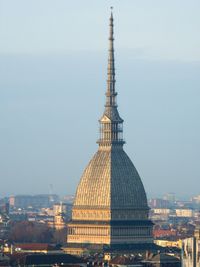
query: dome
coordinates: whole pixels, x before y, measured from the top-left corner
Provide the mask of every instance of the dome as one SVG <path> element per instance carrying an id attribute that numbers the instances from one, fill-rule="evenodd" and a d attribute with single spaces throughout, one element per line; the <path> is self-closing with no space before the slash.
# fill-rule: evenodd
<path id="1" fill-rule="evenodd" d="M 111 148 L 109 149 L 99 149 L 87 166 L 82 176 L 78 186 L 74 203 L 74 207 L 100 208 L 119 209 L 148 209 L 146 194 L 139 175 L 136 169 L 130 159 L 122 148 Z"/>

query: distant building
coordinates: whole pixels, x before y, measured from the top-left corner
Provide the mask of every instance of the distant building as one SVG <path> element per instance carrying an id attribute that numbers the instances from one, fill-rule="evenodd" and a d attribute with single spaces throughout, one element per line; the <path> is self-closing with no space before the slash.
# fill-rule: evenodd
<path id="1" fill-rule="evenodd" d="M 199 239 L 198 241 L 195 237 L 191 237 L 183 240 L 183 253 L 182 266 L 185 267 L 195 267 L 200 266 L 199 253 Z"/>
<path id="2" fill-rule="evenodd" d="M 191 201 L 195 203 L 200 204 L 200 195 L 198 195 L 193 197 L 192 196 Z"/>
<path id="3" fill-rule="evenodd" d="M 177 231 L 173 229 L 160 229 L 156 230 L 153 230 L 153 234 L 154 238 L 168 237 L 177 236 Z"/>
<path id="4" fill-rule="evenodd" d="M 4 215 L 0 215 L 0 239 L 7 239 L 9 234 L 10 228 L 10 222 L 9 217 L 8 217 Z"/>
<path id="5" fill-rule="evenodd" d="M 10 263 L 10 258 L 6 255 L 5 254 L 0 252 L 0 266 L 3 266 L 1 267 L 6 266 L 10 266 L 9 261 Z"/>
<path id="6" fill-rule="evenodd" d="M 60 253 L 54 253 L 50 252 L 52 253 L 42 254 L 36 254 L 38 253 L 32 254 L 28 254 L 20 255 L 16 255 L 12 261 L 14 263 L 13 266 L 30 267 L 34 267 L 32 266 L 39 267 L 43 266 L 48 267 L 53 267 L 51 266 L 57 267 L 61 266 L 78 267 L 86 267 L 87 265 L 85 260 L 81 258 L 66 254 Z"/>
<path id="7" fill-rule="evenodd" d="M 67 203 L 68 204 L 73 204 L 74 199 L 74 195 L 67 195 L 62 198 L 63 202 Z"/>
<path id="8" fill-rule="evenodd" d="M 164 208 L 154 208 L 153 210 L 152 208 L 152 212 L 155 214 L 165 215 L 169 215 L 171 211 L 170 209 Z"/>
<path id="9" fill-rule="evenodd" d="M 175 197 L 175 193 L 168 193 L 164 195 L 163 199 L 168 201 L 172 203 L 174 203 L 176 199 Z"/>
<path id="10" fill-rule="evenodd" d="M 59 201 L 59 197 L 57 195 L 41 194 L 39 195 L 21 195 L 11 196 L 9 200 L 10 205 L 11 207 L 19 209 L 36 208 L 50 207 L 51 206 L 55 203 Z"/>
<path id="11" fill-rule="evenodd" d="M 0 214 L 9 215 L 9 203 L 7 202 L 0 204 Z"/>
<path id="12" fill-rule="evenodd" d="M 8 238 L 8 236 L 10 229 L 10 223 L 9 208 L 9 204 L 7 203 L 1 203 L 0 208 L 0 239 L 4 239 Z"/>
<path id="13" fill-rule="evenodd" d="M 56 247 L 46 243 L 17 243 L 13 245 L 11 245 L 12 249 L 11 247 L 13 254 L 14 252 L 23 253 L 45 253 L 54 252 L 58 250 Z"/>
<path id="14" fill-rule="evenodd" d="M 179 257 L 172 255 L 164 253 L 159 253 L 155 255 L 154 255 L 149 259 L 144 261 L 144 267 L 181 267 L 181 259 Z"/>
<path id="15" fill-rule="evenodd" d="M 193 237 L 187 238 L 182 241 L 182 252 L 183 250 L 182 257 L 182 266 L 185 267 L 199 267 L 200 265 L 200 226 L 197 226 L 195 229 Z"/>
<path id="16" fill-rule="evenodd" d="M 158 198 L 152 198 L 154 199 L 150 199 L 149 202 L 149 206 L 152 208 L 167 208 L 171 207 L 171 205 L 169 201 L 167 200 L 162 199 Z"/>
<path id="17" fill-rule="evenodd" d="M 180 239 L 174 241 L 172 240 L 161 239 L 158 239 L 154 240 L 154 243 L 158 245 L 158 246 L 167 247 L 176 247 L 180 249 L 182 248 L 182 240 Z"/>
<path id="18" fill-rule="evenodd" d="M 49 222 L 48 224 L 49 226 L 55 228 L 53 229 L 60 230 L 65 229 L 67 226 L 67 205 L 62 203 L 58 203 L 54 205 L 53 208 L 54 219 L 53 222 Z"/>
<path id="19" fill-rule="evenodd" d="M 142 267 L 144 266 L 141 261 L 140 259 L 140 262 L 137 258 L 137 257 L 125 255 L 118 255 L 114 257 L 109 261 L 109 266 L 118 267 Z"/>
<path id="20" fill-rule="evenodd" d="M 55 203 L 53 206 L 53 212 L 54 216 L 60 214 L 60 213 L 65 214 L 67 214 L 67 208 L 68 210 L 67 205 L 67 204 L 60 202 L 62 203 Z"/>
<path id="21" fill-rule="evenodd" d="M 175 212 L 176 212 L 176 216 L 179 217 L 191 217 L 189 218 L 193 217 L 193 210 L 189 209 L 176 209 Z"/>

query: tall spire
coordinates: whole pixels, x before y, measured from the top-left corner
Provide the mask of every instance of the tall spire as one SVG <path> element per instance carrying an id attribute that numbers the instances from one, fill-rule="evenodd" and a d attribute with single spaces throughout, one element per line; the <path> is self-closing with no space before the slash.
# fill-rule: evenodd
<path id="1" fill-rule="evenodd" d="M 123 121 L 119 115 L 117 108 L 116 98 L 117 94 L 115 90 L 115 71 L 114 48 L 114 35 L 113 14 L 111 9 L 111 13 L 109 27 L 109 51 L 108 56 L 107 79 L 107 84 L 106 97 L 105 110 L 103 115 L 99 121 L 100 123 L 100 138 L 98 141 L 99 145 L 104 147 L 107 146 L 118 145 L 122 146 L 124 144 L 123 137 Z"/>
<path id="2" fill-rule="evenodd" d="M 106 105 L 107 107 L 116 105 L 116 97 L 117 93 L 115 91 L 115 71 L 114 52 L 114 33 L 113 18 L 113 14 L 111 10 L 110 22 L 109 27 L 109 52 L 108 59 L 107 78 L 107 88 L 106 97 L 107 97 L 106 101 Z M 112 8 L 111 9 L 112 11 Z"/>

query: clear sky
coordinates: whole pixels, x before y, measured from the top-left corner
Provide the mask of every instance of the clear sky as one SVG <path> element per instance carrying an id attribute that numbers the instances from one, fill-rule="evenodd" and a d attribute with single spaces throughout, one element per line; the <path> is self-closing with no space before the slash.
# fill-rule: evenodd
<path id="1" fill-rule="evenodd" d="M 148 196 L 161 195 L 166 192 L 173 192 L 186 196 L 200 193 L 200 126 L 199 122 L 200 112 L 200 15 L 200 0 L 170 0 L 166 1 L 154 0 L 125 0 L 121 1 L 67 0 L 0 0 L 0 183 L 0 196 L 23 193 L 48 193 L 52 183 L 54 193 L 63 194 L 74 193 L 84 168 L 97 149 L 96 140 L 98 136 L 98 120 L 102 114 L 106 87 L 106 73 L 108 38 L 108 20 L 110 13 L 110 6 L 114 6 L 116 68 L 119 111 L 124 121 L 124 134 L 126 141 L 125 149 L 135 165 L 144 183 Z"/>

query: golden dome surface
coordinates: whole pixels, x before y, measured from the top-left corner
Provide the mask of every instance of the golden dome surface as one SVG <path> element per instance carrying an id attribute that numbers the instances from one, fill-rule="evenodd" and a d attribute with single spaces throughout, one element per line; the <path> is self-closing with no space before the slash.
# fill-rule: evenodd
<path id="1" fill-rule="evenodd" d="M 76 195 L 74 203 L 74 207 L 100 208 L 119 209 L 148 209 L 147 200 L 145 191 L 139 175 L 131 160 L 121 146 L 112 148 L 102 149 L 100 148 L 90 161 L 83 174 L 77 189 Z"/>

